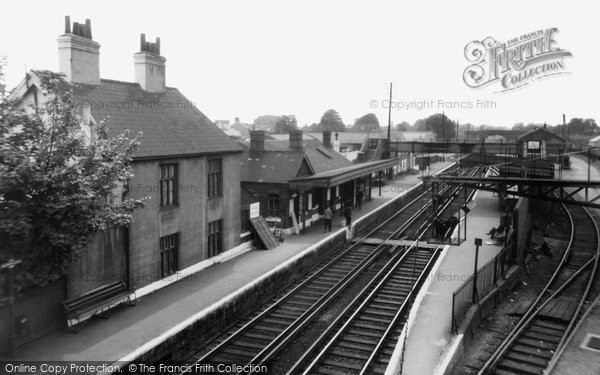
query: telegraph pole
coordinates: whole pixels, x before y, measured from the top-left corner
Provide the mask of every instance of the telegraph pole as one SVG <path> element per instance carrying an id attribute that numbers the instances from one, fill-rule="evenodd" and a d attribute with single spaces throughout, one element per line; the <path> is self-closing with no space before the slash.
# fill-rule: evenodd
<path id="1" fill-rule="evenodd" d="M 387 142 L 387 158 L 390 158 L 390 152 L 391 132 L 391 128 L 392 124 L 391 120 L 392 98 L 392 92 L 393 84 L 391 81 L 390 83 L 389 99 L 388 112 L 388 121 Z"/>
<path id="2" fill-rule="evenodd" d="M 391 154 L 390 150 L 391 144 L 391 129 L 392 123 L 391 119 L 392 97 L 392 92 L 393 84 L 391 81 L 390 84 L 389 100 L 388 113 L 388 126 L 387 137 L 386 154 L 386 158 L 389 159 L 391 158 Z M 387 175 L 390 180 L 393 178 L 393 169 L 389 168 L 386 172 Z M 380 185 L 380 190 L 381 188 L 381 183 Z"/>
<path id="3" fill-rule="evenodd" d="M 442 132 L 442 137 L 445 142 L 445 112 L 443 111 L 442 117 L 443 121 Z"/>
<path id="4" fill-rule="evenodd" d="M 459 141 L 459 119 L 457 119 L 456 132 L 456 140 L 458 144 Z"/>

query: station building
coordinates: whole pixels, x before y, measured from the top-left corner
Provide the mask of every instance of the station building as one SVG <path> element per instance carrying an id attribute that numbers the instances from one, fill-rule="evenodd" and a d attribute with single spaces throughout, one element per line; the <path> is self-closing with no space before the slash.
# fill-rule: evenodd
<path id="1" fill-rule="evenodd" d="M 241 176 L 242 187 L 250 192 L 260 203 L 260 213 L 271 225 L 282 228 L 284 235 L 298 232 L 316 222 L 323 214 L 325 207 L 330 206 L 334 212 L 341 214 L 344 205 L 354 206 L 358 188 L 362 188 L 366 200 L 370 199 L 372 190 L 379 182 L 378 178 L 382 178 L 383 172 L 397 163 L 397 159 L 389 159 L 357 164 L 353 163 L 334 150 L 330 131 L 323 132 L 321 142 L 313 138 L 304 139 L 302 131 L 296 130 L 290 132 L 287 140 L 276 139 L 266 140 L 264 131 L 256 130 L 250 132 L 250 142 L 241 142 L 244 152 L 242 159 Z"/>
<path id="2" fill-rule="evenodd" d="M 166 86 L 166 59 L 160 53 L 160 40 L 146 42 L 142 33 L 139 51 L 133 55 L 134 82 L 126 82 L 100 78 L 100 44 L 92 38 L 91 24 L 88 19 L 85 24 L 71 23 L 67 16 L 64 33 L 58 37 L 59 72 L 31 70 L 10 96 L 22 107 L 43 106 L 46 101 L 41 82 L 45 76 L 59 77 L 62 89 L 70 91 L 80 118 L 83 133 L 91 143 L 95 140 L 98 123 L 105 121 L 109 138 L 129 131 L 131 136 L 141 133 L 141 146 L 132 154 L 134 176 L 117 197 L 139 199 L 147 197 L 145 207 L 135 210 L 133 221 L 128 228 L 113 228 L 97 235 L 79 259 L 72 264 L 66 277 L 44 292 L 24 301 L 16 301 L 15 309 L 26 317 L 33 327 L 26 337 L 19 338 L 20 342 L 61 325 L 60 301 L 85 294 L 104 285 L 122 281 L 130 292 L 174 275 L 180 270 L 208 259 L 240 244 L 241 208 L 240 165 L 242 149 L 225 134 L 176 88 Z"/>
<path id="3" fill-rule="evenodd" d="M 564 138 L 550 131 L 545 126 L 540 128 L 530 131 L 517 137 L 517 145 L 520 155 L 524 158 L 555 158 L 566 152 L 566 142 Z"/>

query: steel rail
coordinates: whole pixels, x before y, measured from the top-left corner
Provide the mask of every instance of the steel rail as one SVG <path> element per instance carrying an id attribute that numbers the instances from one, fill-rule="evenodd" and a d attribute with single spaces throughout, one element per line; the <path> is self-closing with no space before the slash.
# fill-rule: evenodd
<path id="1" fill-rule="evenodd" d="M 258 315 L 238 329 L 233 334 L 206 353 L 193 363 L 200 363 L 204 362 L 227 345 L 231 343 L 244 332 L 253 326 L 265 316 L 291 297 L 299 290 L 307 284 L 315 279 L 345 256 L 349 254 L 365 240 L 382 228 L 382 227 L 402 214 L 415 204 L 421 201 L 432 190 L 428 187 L 423 193 L 411 201 L 398 212 L 369 232 L 359 240 L 321 267 L 312 275 L 300 283 L 270 306 Z M 386 246 L 383 241 L 382 244 L 378 246 L 373 250 L 372 254 L 358 264 L 347 274 L 345 278 L 336 283 L 327 293 L 328 294 L 338 286 L 342 284 L 348 276 L 355 274 L 357 269 L 362 266 L 366 267 Z M 386 238 L 386 241 L 390 239 L 406 228 L 414 218 L 418 217 L 423 212 L 429 208 L 430 203 L 422 207 L 407 220 L 401 227 Z M 311 308 L 319 303 L 325 296 L 323 296 L 312 305 Z M 303 313 L 298 319 L 302 319 L 307 313 Z M 287 328 L 282 334 L 288 332 Z"/>
<path id="2" fill-rule="evenodd" d="M 566 266 L 569 262 L 569 258 L 572 254 L 574 250 L 575 232 L 573 216 L 572 212 L 567 208 L 565 204 L 561 204 L 568 216 L 571 224 L 571 234 L 568 247 L 550 279 L 542 290 L 531 304 L 517 324 L 485 363 L 482 368 L 478 371 L 478 375 L 482 375 L 486 374 L 498 365 L 500 361 L 510 348 L 530 324 L 539 314 L 547 304 L 551 301 L 576 279 L 593 263 L 594 266 L 584 292 L 581 297 L 577 307 L 559 344 L 563 345 L 573 325 L 574 321 L 579 313 L 589 293 L 598 265 L 598 260 L 600 249 L 600 233 L 596 222 L 587 209 L 584 209 L 585 214 L 590 218 L 596 231 L 596 253 L 583 265 L 547 297 L 546 296 L 552 285 L 558 278 Z M 540 305 L 540 302 L 545 296 L 546 298 Z M 553 357 L 556 358 L 556 351 Z"/>

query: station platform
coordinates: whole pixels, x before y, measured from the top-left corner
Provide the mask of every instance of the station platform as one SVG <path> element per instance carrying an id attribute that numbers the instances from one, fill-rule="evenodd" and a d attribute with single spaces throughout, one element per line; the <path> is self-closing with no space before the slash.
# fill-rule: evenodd
<path id="1" fill-rule="evenodd" d="M 424 297 L 417 311 L 407 338 L 402 369 L 402 374 L 407 375 L 433 374 L 444 351 L 452 339 L 452 294 L 473 274 L 475 253 L 474 238 L 481 238 L 484 244 L 479 248 L 478 269 L 495 257 L 503 249 L 503 244 L 497 244 L 489 239 L 488 233 L 491 228 L 499 225 L 501 212 L 499 208 L 499 202 L 492 192 L 478 191 L 474 198 L 475 206 L 467 216 L 467 239 L 458 246 L 448 246 L 441 255 L 438 268 L 432 272 Z"/>
<path id="2" fill-rule="evenodd" d="M 323 233 L 323 227 L 321 223 L 307 228 L 305 234 L 287 237 L 283 243 L 271 250 L 251 250 L 224 262 L 218 263 L 142 297 L 134 307 L 123 306 L 111 310 L 107 320 L 95 319 L 90 320 L 81 325 L 77 334 L 60 331 L 56 331 L 18 348 L 16 357 L 0 356 L 0 360 L 73 361 L 90 361 L 113 362 L 129 358 L 141 347 L 168 333 L 195 315 L 216 305 L 227 301 L 233 293 L 274 268 L 296 256 L 326 237 L 347 229 L 340 226 L 340 221 L 334 220 L 333 232 Z M 381 197 L 378 189 L 374 188 L 371 200 L 363 203 L 361 210 L 355 209 L 353 213 L 353 223 L 367 215 L 394 198 L 407 192 L 409 188 L 419 183 L 421 174 L 396 177 L 381 188 Z M 432 164 L 429 173 L 433 174 L 449 166 L 451 162 Z"/>

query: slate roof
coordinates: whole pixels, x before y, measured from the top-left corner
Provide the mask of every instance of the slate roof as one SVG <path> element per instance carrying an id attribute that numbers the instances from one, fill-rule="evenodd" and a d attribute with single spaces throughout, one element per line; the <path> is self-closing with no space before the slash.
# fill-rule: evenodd
<path id="1" fill-rule="evenodd" d="M 352 166 L 353 163 L 340 154 L 332 150 L 325 148 L 322 143 L 313 139 L 303 139 L 303 150 L 298 150 L 290 149 L 288 141 L 278 140 L 265 140 L 265 150 L 256 157 L 252 157 L 249 152 L 249 142 L 244 142 L 240 143 L 244 149 L 244 153 L 241 164 L 241 180 L 251 182 L 280 183 L 284 184 L 297 177 L 302 161 L 306 160 L 308 164 L 314 173 L 319 173 L 345 167 Z"/>
<path id="2" fill-rule="evenodd" d="M 249 128 L 248 126 L 242 123 L 237 122 L 233 124 L 232 123 L 231 128 L 237 131 L 245 138 L 249 138 L 250 135 Z"/>
<path id="3" fill-rule="evenodd" d="M 158 93 L 147 92 L 136 83 L 102 79 L 100 85 L 78 84 L 69 84 L 73 92 L 73 100 L 76 105 L 89 103 L 92 116 L 96 122 L 106 120 L 108 136 L 115 136 L 129 129 L 131 136 L 143 132 L 139 149 L 133 154 L 133 158 L 155 158 L 222 153 L 241 152 L 241 148 L 213 123 L 190 101 L 175 88 L 167 88 L 164 92 Z"/>
<path id="4" fill-rule="evenodd" d="M 530 140 L 528 139 L 537 140 L 542 140 L 540 139 L 548 140 L 553 138 L 557 139 L 562 142 L 566 142 L 564 138 L 542 127 L 537 129 L 532 130 L 518 137 L 517 136 L 517 141 Z"/>

